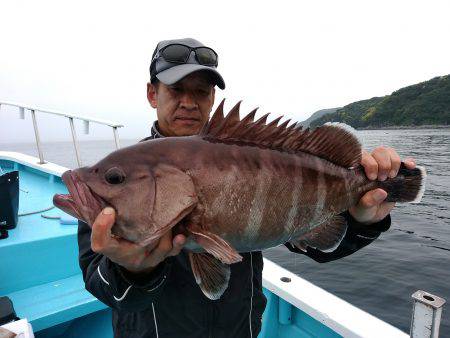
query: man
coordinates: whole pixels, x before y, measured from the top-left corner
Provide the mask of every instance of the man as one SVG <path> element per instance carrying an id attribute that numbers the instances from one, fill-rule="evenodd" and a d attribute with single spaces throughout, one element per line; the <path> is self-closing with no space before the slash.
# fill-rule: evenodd
<path id="1" fill-rule="evenodd" d="M 123 239 L 111 236 L 111 228 L 115 221 L 114 209 L 106 208 L 97 218 L 91 230 L 87 224 L 79 222 L 79 234 L 80 264 L 87 290 L 113 309 L 113 326 L 116 337 L 257 337 L 261 327 L 261 319 L 266 303 L 262 290 L 262 274 L 263 262 L 261 252 L 243 253 L 243 262 L 231 264 L 231 277 L 228 288 L 219 300 L 211 301 L 204 296 L 195 281 L 186 252 L 181 250 L 187 238 L 182 235 L 165 234 L 151 252 Z M 152 107 L 156 109 L 158 119 L 153 125 L 149 139 L 162 137 L 196 135 L 207 121 L 214 103 L 215 86 L 225 89 L 224 80 L 217 71 L 217 54 L 194 39 L 165 40 L 158 44 L 152 58 L 150 69 L 151 81 L 147 86 L 147 96 Z M 343 241 L 334 252 L 325 253 L 309 248 L 305 254 L 320 262 L 330 261 L 347 255 L 370 243 L 391 226 L 389 212 L 393 207 L 393 203 L 383 203 L 387 193 L 377 188 L 363 196 L 358 205 L 345 213 L 349 228 Z M 396 175 L 400 165 L 400 159 L 394 149 L 379 147 L 372 154 L 364 153 L 362 163 L 369 178 L 382 180 Z M 412 160 L 406 163 L 411 169 L 416 165 Z M 289 251 L 298 251 L 288 244 Z"/>

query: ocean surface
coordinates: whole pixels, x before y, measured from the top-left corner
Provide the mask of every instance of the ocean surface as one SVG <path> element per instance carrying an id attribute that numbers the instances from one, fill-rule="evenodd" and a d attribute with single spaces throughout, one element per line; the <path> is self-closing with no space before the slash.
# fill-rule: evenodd
<path id="1" fill-rule="evenodd" d="M 284 247 L 278 247 L 265 251 L 264 255 L 282 266 L 341 298 L 409 333 L 412 306 L 411 295 L 418 289 L 424 290 L 450 301 L 450 129 L 431 129 L 427 130 L 381 130 L 359 131 L 358 134 L 367 150 L 371 150 L 379 145 L 393 146 L 402 157 L 411 156 L 415 158 L 418 164 L 427 167 L 427 182 L 425 194 L 420 204 L 405 204 L 396 206 L 391 215 L 393 220 L 391 228 L 373 243 L 350 256 L 336 261 L 322 264 L 317 263 L 305 256 L 291 253 Z M 76 161 L 73 146 L 69 141 L 43 144 L 44 156 L 46 160 L 71 168 L 76 167 Z M 81 142 L 80 147 L 83 165 L 93 164 L 115 148 L 112 140 Z M 37 156 L 35 144 L 0 144 L 0 150 L 16 151 Z M 450 337 L 450 303 L 443 313 L 440 332 L 442 337 Z M 138 140 L 121 140 L 121 146 L 133 144 Z"/>

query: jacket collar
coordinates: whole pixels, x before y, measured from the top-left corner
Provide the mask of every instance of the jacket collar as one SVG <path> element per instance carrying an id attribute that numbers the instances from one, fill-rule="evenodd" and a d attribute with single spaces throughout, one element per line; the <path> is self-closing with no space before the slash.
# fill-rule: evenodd
<path id="1" fill-rule="evenodd" d="M 163 136 L 159 131 L 158 126 L 158 121 L 155 121 L 152 126 L 151 129 L 151 135 L 139 141 L 139 142 L 143 142 L 149 140 L 161 138 L 164 138 L 164 134 Z"/>
<path id="2" fill-rule="evenodd" d="M 154 121 L 154 122 L 151 129 L 151 138 L 153 139 L 160 138 L 164 138 L 164 135 L 161 134 L 159 130 L 158 121 Z"/>

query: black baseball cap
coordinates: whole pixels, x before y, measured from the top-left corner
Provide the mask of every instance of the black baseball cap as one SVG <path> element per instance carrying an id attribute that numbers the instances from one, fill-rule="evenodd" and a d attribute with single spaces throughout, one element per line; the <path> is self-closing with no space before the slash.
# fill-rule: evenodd
<path id="1" fill-rule="evenodd" d="M 209 73 L 214 80 L 216 85 L 221 89 L 225 89 L 225 83 L 222 77 L 216 69 L 217 67 L 217 54 L 211 49 L 195 39 L 189 38 L 177 39 L 160 41 L 157 46 L 153 54 L 150 69 L 151 82 L 153 82 L 157 79 L 167 85 L 172 85 L 191 73 L 199 71 L 205 71 Z M 175 48 L 182 49 L 186 52 L 187 50 L 186 60 L 174 62 L 167 61 L 163 56 L 164 52 L 169 50 L 169 46 Z M 201 47 L 206 47 L 205 51 L 209 51 L 211 57 L 215 59 L 215 63 L 206 63 L 197 56 L 197 50 L 201 50 Z"/>

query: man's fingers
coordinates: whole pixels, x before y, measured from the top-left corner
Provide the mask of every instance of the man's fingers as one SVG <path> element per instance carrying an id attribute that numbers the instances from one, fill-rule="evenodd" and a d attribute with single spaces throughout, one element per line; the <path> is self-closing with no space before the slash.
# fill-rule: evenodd
<path id="1" fill-rule="evenodd" d="M 108 244 L 111 240 L 111 229 L 115 221 L 115 212 L 113 208 L 107 207 L 98 215 L 92 227 L 91 240 L 91 247 L 94 252 L 101 252 Z"/>
<path id="2" fill-rule="evenodd" d="M 370 208 L 376 206 L 380 204 L 386 199 L 387 195 L 387 194 L 384 190 L 377 188 L 379 189 L 372 190 L 366 193 L 360 200 L 358 204 L 359 207 L 366 208 Z"/>
<path id="3" fill-rule="evenodd" d="M 377 212 L 376 219 L 378 221 L 384 219 L 391 211 L 395 206 L 395 202 L 383 202 L 380 206 Z"/>
<path id="4" fill-rule="evenodd" d="M 367 177 L 371 180 L 375 180 L 377 177 L 378 170 L 378 166 L 377 162 L 367 151 L 363 151 L 362 153 L 362 157 L 361 164 L 364 168 Z"/>
<path id="5" fill-rule="evenodd" d="M 389 172 L 389 177 L 391 178 L 393 178 L 398 175 L 397 174 L 399 170 L 401 164 L 401 160 L 399 155 L 398 154 L 394 149 L 390 148 L 388 148 L 388 150 L 390 154 L 391 164 L 391 168 Z"/>
<path id="6" fill-rule="evenodd" d="M 159 242 L 155 249 L 151 251 L 150 255 L 153 261 L 157 263 L 158 264 L 165 259 L 172 249 L 172 233 L 173 232 L 169 231 L 161 237 Z"/>
<path id="7" fill-rule="evenodd" d="M 186 242 L 186 237 L 180 233 L 173 238 L 173 247 L 171 251 L 168 255 L 171 256 L 175 256 L 179 254 L 183 247 Z"/>
<path id="8" fill-rule="evenodd" d="M 416 165 L 415 159 L 411 158 L 406 158 L 404 161 L 405 166 L 409 169 L 413 169 L 417 166 Z"/>
<path id="9" fill-rule="evenodd" d="M 386 180 L 389 174 L 391 167 L 391 160 L 390 153 L 387 149 L 386 147 L 377 147 L 372 153 L 373 158 L 377 161 L 378 167 L 378 180 L 382 181 Z"/>

